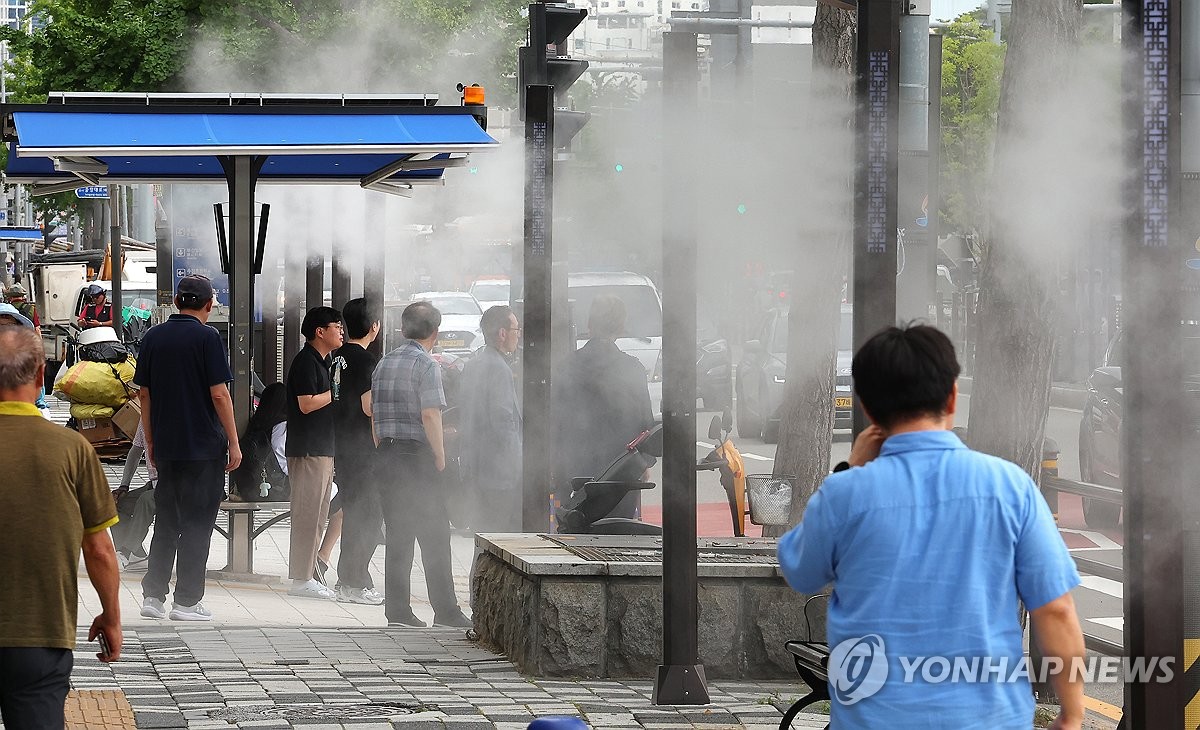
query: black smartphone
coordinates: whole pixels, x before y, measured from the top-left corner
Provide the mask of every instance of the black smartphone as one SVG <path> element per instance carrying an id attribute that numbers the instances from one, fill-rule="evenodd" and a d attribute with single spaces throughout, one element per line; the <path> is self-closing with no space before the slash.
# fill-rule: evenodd
<path id="1" fill-rule="evenodd" d="M 106 636 L 103 632 L 97 633 L 97 638 L 100 648 L 100 653 L 102 657 L 109 657 L 111 654 L 110 646 Z"/>

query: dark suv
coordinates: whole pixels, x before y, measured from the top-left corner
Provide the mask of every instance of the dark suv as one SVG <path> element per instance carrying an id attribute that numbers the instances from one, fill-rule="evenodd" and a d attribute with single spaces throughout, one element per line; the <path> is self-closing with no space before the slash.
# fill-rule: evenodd
<path id="1" fill-rule="evenodd" d="M 1079 460 L 1081 481 L 1120 488 L 1122 468 L 1120 455 L 1122 434 L 1124 392 L 1122 374 L 1122 366 L 1125 359 L 1126 339 L 1119 329 L 1106 351 L 1103 364 L 1092 373 L 1087 382 L 1088 397 L 1083 409 L 1079 437 Z M 1189 404 L 1194 407 L 1196 396 L 1200 394 L 1200 376 L 1197 372 L 1197 366 L 1200 362 L 1200 326 L 1190 324 L 1183 327 L 1183 354 L 1185 366 L 1184 388 L 1189 396 Z M 1111 528 L 1118 524 L 1121 512 L 1120 505 L 1084 498 L 1083 503 L 1084 518 L 1088 526 L 1095 528 Z"/>

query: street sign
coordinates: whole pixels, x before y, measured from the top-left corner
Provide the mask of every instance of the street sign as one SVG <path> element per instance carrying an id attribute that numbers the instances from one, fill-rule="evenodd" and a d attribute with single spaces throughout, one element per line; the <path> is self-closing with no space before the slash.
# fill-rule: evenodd
<path id="1" fill-rule="evenodd" d="M 108 186 L 85 186 L 76 189 L 75 192 L 78 198 L 85 199 L 109 199 L 109 193 Z"/>

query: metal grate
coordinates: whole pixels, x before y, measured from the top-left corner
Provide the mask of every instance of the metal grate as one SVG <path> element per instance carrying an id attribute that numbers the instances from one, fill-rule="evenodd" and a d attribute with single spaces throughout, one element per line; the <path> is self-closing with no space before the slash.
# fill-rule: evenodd
<path id="1" fill-rule="evenodd" d="M 232 722 L 245 722 L 277 719 L 288 720 L 365 720 L 376 719 L 380 720 L 439 710 L 435 705 L 412 704 L 391 702 L 392 703 L 371 703 L 354 705 L 305 704 L 232 707 L 213 710 L 208 713 L 210 718 Z"/>
<path id="2" fill-rule="evenodd" d="M 589 562 L 629 562 L 662 563 L 662 553 L 660 549 L 603 548 L 572 545 L 564 545 L 565 548 L 577 556 Z M 772 565 L 778 562 L 774 555 L 749 552 L 719 552 L 699 551 L 698 556 L 698 564 L 759 564 Z"/>

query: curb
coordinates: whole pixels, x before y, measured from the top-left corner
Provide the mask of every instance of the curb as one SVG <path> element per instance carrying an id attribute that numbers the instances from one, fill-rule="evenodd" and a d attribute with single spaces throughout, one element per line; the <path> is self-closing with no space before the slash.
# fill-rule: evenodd
<path id="1" fill-rule="evenodd" d="M 1052 384 L 1050 399 L 1050 406 L 1053 407 L 1074 410 L 1082 410 L 1088 398 L 1088 391 L 1084 385 L 1080 384 L 1056 382 Z M 973 386 L 973 378 L 969 376 L 960 376 L 958 382 L 960 392 L 967 395 L 971 394 Z"/>

